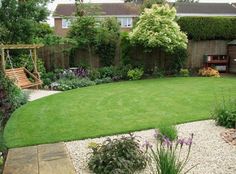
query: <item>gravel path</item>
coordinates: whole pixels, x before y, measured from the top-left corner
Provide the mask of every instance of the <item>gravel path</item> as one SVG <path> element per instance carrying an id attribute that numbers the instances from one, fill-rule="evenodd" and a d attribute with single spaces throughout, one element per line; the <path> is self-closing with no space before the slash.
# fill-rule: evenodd
<path id="1" fill-rule="evenodd" d="M 197 164 L 199 164 L 189 172 L 192 174 L 236 174 L 236 147 L 228 144 L 224 142 L 220 136 L 221 131 L 222 132 L 226 130 L 222 127 L 215 126 L 214 121 L 210 120 L 202 121 L 183 124 L 177 126 L 179 137 L 189 137 L 190 133 L 194 133 L 194 142 L 193 144 L 189 162 L 187 168 Z M 90 142 L 102 143 L 108 137 L 104 137 L 100 138 L 90 139 L 68 142 L 66 142 L 66 145 L 76 170 L 78 174 L 91 174 L 87 167 L 87 161 L 89 154 L 91 150 L 87 148 Z M 143 144 L 147 139 L 150 143 L 155 144 L 154 133 L 154 129 L 143 131 L 133 133 L 139 137 L 140 144 Z M 152 173 L 147 169 L 141 172 L 143 174 L 148 174 Z M 123 135 L 117 136 L 112 136 L 109 138 L 117 138 Z"/>

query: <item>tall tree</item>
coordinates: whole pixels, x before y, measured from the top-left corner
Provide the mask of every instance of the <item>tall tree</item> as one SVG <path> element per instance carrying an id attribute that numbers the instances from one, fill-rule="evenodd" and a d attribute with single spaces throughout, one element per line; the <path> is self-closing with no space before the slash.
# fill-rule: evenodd
<path id="1" fill-rule="evenodd" d="M 149 50 L 155 48 L 159 48 L 171 53 L 172 52 L 176 49 L 186 49 L 187 45 L 187 38 L 186 34 L 180 31 L 180 27 L 178 25 L 175 20 L 176 15 L 176 11 L 175 8 L 170 8 L 168 4 L 160 6 L 161 5 L 153 5 L 151 9 L 146 8 L 144 12 L 140 17 L 139 21 L 137 22 L 136 26 L 130 34 L 131 41 L 135 44 L 142 45 Z"/>
<path id="2" fill-rule="evenodd" d="M 4 37 L 0 35 L 0 42 L 5 43 L 31 43 L 34 36 L 37 31 L 37 28 L 40 22 L 46 21 L 47 17 L 49 13 L 46 7 L 47 3 L 51 0 L 23 0 L 19 1 L 13 0 L 3 0 L 1 1 L 0 12 L 0 26 L 2 26 L 6 32 L 6 36 L 5 34 Z"/>

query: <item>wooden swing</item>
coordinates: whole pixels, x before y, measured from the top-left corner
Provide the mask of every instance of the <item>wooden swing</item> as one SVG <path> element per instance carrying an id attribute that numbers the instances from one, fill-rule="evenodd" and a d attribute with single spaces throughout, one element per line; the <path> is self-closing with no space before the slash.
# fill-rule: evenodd
<path id="1" fill-rule="evenodd" d="M 19 45 L 0 45 L 1 53 L 1 68 L 5 74 L 9 79 L 13 80 L 15 84 L 19 87 L 23 89 L 35 87 L 38 88 L 41 84 L 42 86 L 42 80 L 41 82 L 40 76 L 37 70 L 37 56 L 36 49 L 41 47 L 44 45 L 31 45 L 21 44 Z M 13 50 L 11 49 L 29 49 L 30 51 L 30 55 L 32 59 L 34 67 L 33 74 L 24 67 L 17 68 L 13 68 L 10 56 L 9 55 L 9 50 Z M 6 69 L 5 66 L 6 62 L 5 58 L 8 58 L 9 60 L 11 65 L 11 69 Z M 35 82 L 31 82 L 28 77 L 31 77 L 34 81 Z M 7 57 L 5 57 L 5 50 L 7 50 Z M 32 53 L 33 50 L 33 55 Z"/>

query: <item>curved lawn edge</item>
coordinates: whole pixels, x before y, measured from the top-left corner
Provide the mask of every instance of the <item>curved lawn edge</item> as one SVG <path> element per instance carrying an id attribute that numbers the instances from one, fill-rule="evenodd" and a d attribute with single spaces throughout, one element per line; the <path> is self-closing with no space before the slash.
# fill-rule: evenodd
<path id="1" fill-rule="evenodd" d="M 7 125 L 4 132 L 4 137 L 9 148 L 40 144 L 45 143 L 53 143 L 61 141 L 70 141 L 74 140 L 99 137 L 155 128 L 162 124 L 178 124 L 195 121 L 209 119 L 211 109 L 217 93 L 221 93 L 222 88 L 228 91 L 233 91 L 234 86 L 236 85 L 235 78 L 230 77 L 228 78 L 173 78 L 153 79 L 113 83 L 77 89 L 56 94 L 28 103 L 14 112 Z M 236 91 L 229 94 L 236 97 Z"/>

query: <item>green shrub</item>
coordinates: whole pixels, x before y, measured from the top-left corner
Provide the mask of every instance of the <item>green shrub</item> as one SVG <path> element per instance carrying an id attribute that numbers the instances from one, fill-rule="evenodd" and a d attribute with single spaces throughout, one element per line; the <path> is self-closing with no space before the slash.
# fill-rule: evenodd
<path id="1" fill-rule="evenodd" d="M 132 45 L 129 38 L 129 33 L 127 32 L 122 32 L 121 35 L 121 45 L 120 43 L 121 51 L 121 61 L 123 65 L 126 65 L 131 64 L 131 60 L 130 51 L 132 47 Z"/>
<path id="2" fill-rule="evenodd" d="M 89 78 L 92 80 L 99 79 L 101 75 L 100 76 L 100 72 L 96 69 L 90 69 L 89 72 Z"/>
<path id="3" fill-rule="evenodd" d="M 172 141 L 176 139 L 177 137 L 177 130 L 175 126 L 169 125 L 161 125 L 159 128 L 159 130 L 161 134 L 166 136 L 167 137 Z"/>
<path id="4" fill-rule="evenodd" d="M 108 77 L 112 78 L 114 76 L 116 69 L 114 66 L 110 66 L 106 67 L 99 68 L 99 70 L 98 70 L 101 76 L 101 78 L 105 78 Z"/>
<path id="5" fill-rule="evenodd" d="M 180 76 L 185 77 L 189 77 L 189 70 L 187 69 L 180 69 L 179 74 Z"/>
<path id="6" fill-rule="evenodd" d="M 136 68 L 134 69 L 132 69 L 128 71 L 127 75 L 130 80 L 137 80 L 141 79 L 142 76 L 144 72 L 142 69 Z"/>
<path id="7" fill-rule="evenodd" d="M 123 137 L 120 139 L 112 139 L 114 140 L 109 139 L 105 141 L 102 145 L 97 145 L 92 147 L 93 153 L 92 151 L 92 156 L 90 157 L 88 165 L 90 170 L 97 174 L 131 174 L 146 167 L 146 157 L 144 153 L 140 150 L 139 145 L 137 141 L 134 136 L 131 135 L 130 137 Z"/>
<path id="8" fill-rule="evenodd" d="M 51 84 L 51 87 L 54 89 L 64 91 L 78 88 L 90 86 L 95 85 L 95 82 L 92 81 L 86 78 L 78 79 L 80 78 L 68 79 L 64 78 L 62 79 L 61 79 Z"/>
<path id="9" fill-rule="evenodd" d="M 108 83 L 112 82 L 112 79 L 109 77 L 105 77 L 107 78 L 96 79 L 93 81 L 97 84 Z"/>
<path id="10" fill-rule="evenodd" d="M 234 128 L 236 124 L 235 125 L 236 119 L 236 101 L 235 99 L 231 99 L 227 100 L 223 99 L 221 102 L 216 105 L 212 114 L 212 115 L 215 120 L 217 124 L 218 125 L 223 126 L 229 128 Z"/>
<path id="11" fill-rule="evenodd" d="M 0 121 L 0 125 L 4 126 L 9 118 L 12 112 L 13 112 L 19 107 L 27 102 L 27 98 L 25 94 L 10 80 L 7 78 L 5 78 L 5 75 L 0 71 L 0 111 L 1 116 L 2 114 Z"/>
<path id="12" fill-rule="evenodd" d="M 181 30 L 187 33 L 189 39 L 198 40 L 206 40 L 223 39 L 228 40 L 235 39 L 236 37 L 236 17 L 182 17 L 178 20 L 178 24 L 180 25 Z"/>

